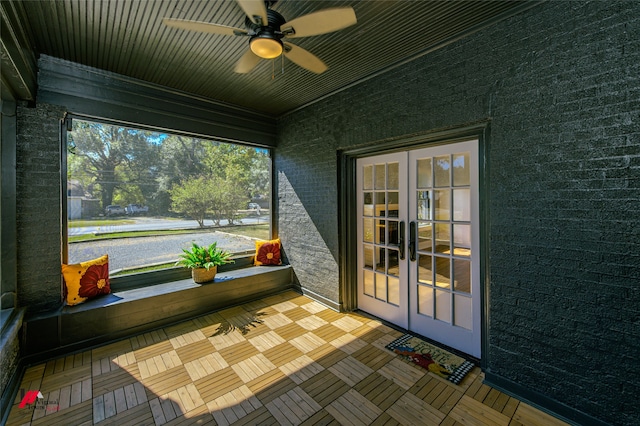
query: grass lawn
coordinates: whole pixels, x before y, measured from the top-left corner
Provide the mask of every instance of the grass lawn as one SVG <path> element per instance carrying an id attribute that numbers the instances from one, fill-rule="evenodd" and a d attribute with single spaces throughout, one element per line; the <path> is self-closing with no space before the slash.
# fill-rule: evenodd
<path id="1" fill-rule="evenodd" d="M 71 228 L 83 227 L 98 226 L 124 225 L 132 224 L 136 221 L 129 219 L 98 219 L 94 220 L 68 220 L 68 227 Z"/>
<path id="2" fill-rule="evenodd" d="M 246 225 L 230 226 L 222 227 L 218 228 L 219 231 L 234 234 L 246 236 L 252 238 L 262 239 L 265 240 L 270 239 L 270 228 L 268 223 L 263 224 L 253 225 Z"/>
<path id="3" fill-rule="evenodd" d="M 259 225 L 240 225 L 234 226 L 212 227 L 201 229 L 175 230 L 137 231 L 111 233 L 107 233 L 96 235 L 91 234 L 87 235 L 69 236 L 68 241 L 70 243 L 86 241 L 91 241 L 107 239 L 136 237 L 168 235 L 202 233 L 208 233 L 212 231 L 217 231 L 246 236 L 251 238 L 264 239 L 269 239 L 269 224 L 261 224 Z M 107 224 L 114 224 L 112 220 Z"/>

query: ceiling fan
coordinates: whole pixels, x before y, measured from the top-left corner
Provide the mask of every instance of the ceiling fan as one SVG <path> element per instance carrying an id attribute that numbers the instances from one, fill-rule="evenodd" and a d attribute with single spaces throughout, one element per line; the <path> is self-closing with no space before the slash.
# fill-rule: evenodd
<path id="1" fill-rule="evenodd" d="M 282 15 L 270 8 L 277 1 L 253 0 L 235 0 L 246 14 L 245 23 L 245 29 L 205 22 L 168 18 L 163 18 L 163 23 L 170 27 L 222 35 L 243 36 L 249 37 L 249 44 L 250 48 L 237 62 L 234 70 L 238 73 L 247 73 L 254 69 L 261 59 L 272 59 L 282 55 L 301 67 L 317 74 L 326 71 L 327 67 L 323 61 L 308 51 L 289 42 L 290 39 L 324 34 L 335 31 L 354 25 L 357 21 L 353 8 L 347 7 L 328 8 L 301 16 L 288 22 Z"/>

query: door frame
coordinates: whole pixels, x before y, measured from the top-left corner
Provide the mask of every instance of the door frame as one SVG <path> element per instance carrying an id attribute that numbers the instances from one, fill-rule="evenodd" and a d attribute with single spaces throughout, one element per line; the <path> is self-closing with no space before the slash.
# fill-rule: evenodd
<path id="1" fill-rule="evenodd" d="M 485 368 L 488 351 L 489 301 L 490 268 L 489 255 L 490 224 L 489 203 L 489 159 L 490 121 L 488 120 L 456 128 L 377 141 L 355 148 L 339 149 L 337 153 L 338 159 L 338 212 L 340 287 L 340 302 L 345 311 L 357 310 L 357 243 L 356 201 L 357 197 L 356 178 L 356 160 L 359 158 L 459 142 L 474 139 L 478 140 L 480 244 L 481 347 L 482 359 L 480 360 L 481 368 Z"/>

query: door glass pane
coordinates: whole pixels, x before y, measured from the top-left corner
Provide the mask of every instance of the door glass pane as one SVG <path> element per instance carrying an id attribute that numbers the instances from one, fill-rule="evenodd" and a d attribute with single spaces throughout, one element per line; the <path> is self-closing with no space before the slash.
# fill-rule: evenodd
<path id="1" fill-rule="evenodd" d="M 458 256 L 462 256 L 469 257 L 471 253 L 471 226 L 467 224 L 453 224 L 454 242 L 454 255 Z"/>
<path id="2" fill-rule="evenodd" d="M 433 235 L 432 227 L 432 223 L 428 223 L 418 222 L 418 232 L 417 249 L 420 251 L 431 252 L 433 251 L 432 240 L 432 233 Z"/>
<path id="3" fill-rule="evenodd" d="M 376 247 L 375 251 L 376 259 L 376 271 L 384 273 L 386 272 L 385 262 L 386 258 L 385 254 L 385 249 L 380 247 Z"/>
<path id="4" fill-rule="evenodd" d="M 426 315 L 433 318 L 433 311 L 434 313 L 433 304 L 433 288 L 428 286 L 418 285 L 418 312 L 423 315 Z"/>
<path id="5" fill-rule="evenodd" d="M 384 190 L 385 188 L 386 177 L 385 168 L 386 170 L 385 164 L 376 164 L 375 167 L 375 189 L 380 190 Z"/>
<path id="6" fill-rule="evenodd" d="M 450 259 L 447 257 L 435 257 L 436 271 L 436 286 L 443 288 L 450 288 Z"/>
<path id="7" fill-rule="evenodd" d="M 439 187 L 445 187 L 450 186 L 450 155 L 434 157 L 434 186 Z"/>
<path id="8" fill-rule="evenodd" d="M 432 256 L 428 255 L 418 255 L 418 280 L 419 282 L 431 285 L 433 284 L 433 277 Z"/>
<path id="9" fill-rule="evenodd" d="M 385 244 L 385 238 L 386 234 L 385 229 L 386 228 L 385 223 L 387 223 L 383 220 L 379 220 L 377 221 L 378 225 L 376 231 L 376 243 L 379 244 Z"/>
<path id="10" fill-rule="evenodd" d="M 396 247 L 399 243 L 398 222 L 396 221 L 389 221 L 387 222 L 388 226 L 388 243 L 386 244 L 392 245 L 396 245 Z"/>
<path id="11" fill-rule="evenodd" d="M 386 215 L 386 211 L 385 192 L 376 192 L 375 195 L 375 209 L 376 207 L 375 215 L 384 217 Z"/>
<path id="12" fill-rule="evenodd" d="M 375 298 L 385 301 L 387 300 L 387 287 L 386 283 L 387 277 L 381 274 L 375 274 Z"/>
<path id="13" fill-rule="evenodd" d="M 392 277 L 388 277 L 388 302 L 397 306 L 399 306 L 400 302 L 399 297 L 400 290 L 399 279 Z"/>
<path id="14" fill-rule="evenodd" d="M 442 321 L 449 323 L 451 322 L 451 293 L 435 289 L 436 297 L 436 309 L 435 318 Z"/>
<path id="15" fill-rule="evenodd" d="M 471 214 L 470 197 L 470 189 L 453 189 L 453 221 L 470 221 Z"/>
<path id="16" fill-rule="evenodd" d="M 472 307 L 471 298 L 466 296 L 458 295 L 454 295 L 454 325 L 462 327 L 468 330 L 472 330 Z"/>
<path id="17" fill-rule="evenodd" d="M 457 153 L 453 155 L 453 186 L 466 186 L 470 184 L 470 177 L 469 160 L 470 152 L 464 152 L 462 153 Z"/>
<path id="18" fill-rule="evenodd" d="M 371 192 L 365 192 L 363 195 L 363 215 L 366 216 L 373 216 L 373 193 Z"/>
<path id="19" fill-rule="evenodd" d="M 432 220 L 431 214 L 430 203 L 430 195 L 431 191 L 417 191 L 417 218 L 420 220 Z"/>
<path id="20" fill-rule="evenodd" d="M 373 255 L 374 251 L 373 252 L 374 248 L 372 245 L 365 244 L 363 247 L 364 262 L 364 267 L 367 268 L 373 269 L 374 259 Z"/>
<path id="21" fill-rule="evenodd" d="M 453 259 L 454 287 L 455 291 L 467 293 L 471 293 L 471 279 L 470 281 L 471 273 L 471 263 L 469 260 Z"/>
<path id="22" fill-rule="evenodd" d="M 363 218 L 363 238 L 365 242 L 369 242 L 373 243 L 374 233 L 374 219 L 369 218 L 365 218 L 364 220 Z"/>
<path id="23" fill-rule="evenodd" d="M 450 220 L 450 205 L 451 207 L 450 198 L 450 192 L 449 188 L 444 190 L 434 190 L 434 214 L 436 220 Z"/>
<path id="24" fill-rule="evenodd" d="M 391 249 L 387 251 L 389 256 L 388 261 L 388 269 L 387 271 L 389 275 L 398 276 L 399 276 L 399 252 L 396 250 L 391 250 Z"/>
<path id="25" fill-rule="evenodd" d="M 371 165 L 367 165 L 363 166 L 363 189 L 365 190 L 369 190 L 373 189 L 373 166 Z"/>
<path id="26" fill-rule="evenodd" d="M 398 192 L 394 191 L 391 191 L 387 193 L 388 205 L 388 211 L 387 216 L 390 217 L 398 217 L 399 202 L 398 198 L 399 196 Z"/>
<path id="27" fill-rule="evenodd" d="M 373 272 L 368 270 L 364 270 L 363 273 L 363 284 L 364 282 L 363 290 L 365 294 L 373 297 L 375 295 L 374 290 L 374 274 Z"/>
<path id="28" fill-rule="evenodd" d="M 399 189 L 399 165 L 396 161 L 396 163 L 389 163 L 387 166 L 388 171 L 387 182 L 387 189 Z"/>
<path id="29" fill-rule="evenodd" d="M 435 251 L 439 253 L 450 253 L 450 227 L 449 223 L 435 223 Z"/>
<path id="30" fill-rule="evenodd" d="M 432 162 L 431 158 L 417 160 L 417 174 L 418 172 L 417 180 L 417 184 L 418 188 L 429 188 L 433 186 L 432 179 Z"/>

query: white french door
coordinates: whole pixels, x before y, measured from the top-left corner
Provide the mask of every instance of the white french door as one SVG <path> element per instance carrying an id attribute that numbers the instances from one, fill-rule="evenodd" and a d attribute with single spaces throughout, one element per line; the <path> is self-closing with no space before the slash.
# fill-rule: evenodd
<path id="1" fill-rule="evenodd" d="M 358 269 L 358 307 L 385 320 L 477 357 L 481 355 L 481 326 L 479 248 L 478 141 L 469 141 L 359 159 L 357 163 Z"/>
<path id="2" fill-rule="evenodd" d="M 406 260 L 406 237 L 408 182 L 406 178 L 407 160 L 406 152 L 384 155 L 357 160 L 358 223 L 357 232 L 359 244 L 358 253 L 358 307 L 383 319 L 408 329 L 408 284 L 407 279 L 409 266 Z"/>

